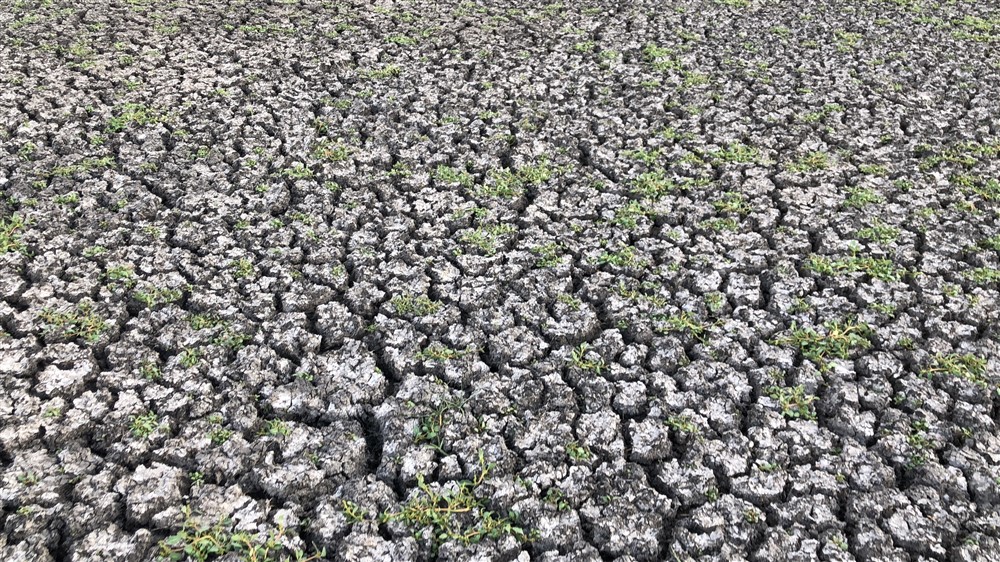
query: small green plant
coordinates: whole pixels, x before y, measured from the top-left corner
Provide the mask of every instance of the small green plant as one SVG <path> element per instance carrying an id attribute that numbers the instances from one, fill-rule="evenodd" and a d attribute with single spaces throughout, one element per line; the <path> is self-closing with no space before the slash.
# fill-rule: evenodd
<path id="1" fill-rule="evenodd" d="M 898 266 L 890 259 L 856 255 L 835 259 L 813 253 L 806 260 L 804 267 L 819 274 L 831 276 L 860 272 L 873 278 L 889 282 L 900 281 L 908 272 L 905 268 Z"/>
<path id="2" fill-rule="evenodd" d="M 562 293 L 557 296 L 556 301 L 566 305 L 570 310 L 575 311 L 579 311 L 584 303 L 580 299 L 576 298 L 569 294 L 565 293 Z"/>
<path id="3" fill-rule="evenodd" d="M 288 178 L 294 180 L 310 179 L 314 177 L 313 171 L 311 170 L 301 162 L 296 162 L 290 167 L 282 170 L 280 174 Z"/>
<path id="4" fill-rule="evenodd" d="M 434 301 L 424 295 L 401 294 L 395 296 L 390 300 L 390 304 L 398 315 L 407 316 L 424 316 L 436 313 L 441 310 L 443 304 L 439 301 Z"/>
<path id="5" fill-rule="evenodd" d="M 700 431 L 698 427 L 690 417 L 681 415 L 668 416 L 663 422 L 669 427 L 680 434 L 691 435 L 699 435 Z"/>
<path id="6" fill-rule="evenodd" d="M 560 254 L 562 247 L 556 242 L 553 242 L 530 248 L 530 251 L 537 256 L 535 267 L 545 268 L 558 266 L 562 261 L 562 257 Z"/>
<path id="7" fill-rule="evenodd" d="M 593 455 L 589 448 L 576 441 L 574 441 L 566 445 L 566 453 L 573 461 L 589 461 Z"/>
<path id="8" fill-rule="evenodd" d="M 751 209 L 744 195 L 737 192 L 724 192 L 721 197 L 713 202 L 713 206 L 720 212 L 725 213 L 729 213 L 741 215 L 745 215 L 749 213 Z"/>
<path id="9" fill-rule="evenodd" d="M 963 379 L 984 388 L 990 383 L 986 377 L 987 367 L 987 360 L 972 354 L 939 354 L 933 358 L 931 365 L 921 371 L 921 375 L 930 378 L 941 375 L 947 375 Z"/>
<path id="10" fill-rule="evenodd" d="M 291 432 L 291 430 L 283 420 L 277 419 L 273 419 L 269 420 L 265 420 L 264 425 L 259 432 L 259 435 L 275 437 L 283 437 L 288 436 Z"/>
<path id="11" fill-rule="evenodd" d="M 414 442 L 418 444 L 425 443 L 435 450 L 443 453 L 444 437 L 445 428 L 450 422 L 455 412 L 460 411 L 464 404 L 460 401 L 445 401 L 428 414 L 422 417 L 414 435 Z"/>
<path id="12" fill-rule="evenodd" d="M 815 123 L 821 121 L 834 113 L 843 112 L 843 107 L 839 104 L 826 104 L 819 110 L 805 114 L 800 118 L 802 122 L 811 123 Z"/>
<path id="13" fill-rule="evenodd" d="M 132 288 L 135 284 L 135 275 L 134 271 L 131 267 L 123 265 L 109 267 L 105 273 L 105 278 L 110 284 L 117 283 L 127 288 Z"/>
<path id="14" fill-rule="evenodd" d="M 145 439 L 154 433 L 159 428 L 159 420 L 157 415 L 153 411 L 148 413 L 130 417 L 130 431 L 136 438 Z"/>
<path id="15" fill-rule="evenodd" d="M 845 199 L 844 206 L 850 208 L 861 208 L 873 204 L 878 204 L 884 202 L 883 198 L 873 190 L 868 188 L 854 187 L 849 190 L 848 195 Z"/>
<path id="16" fill-rule="evenodd" d="M 340 162 L 345 161 L 349 158 L 353 151 L 352 147 L 339 142 L 333 143 L 327 140 L 320 141 L 313 151 L 312 156 L 317 159 L 332 162 Z"/>
<path id="17" fill-rule="evenodd" d="M 653 315 L 653 319 L 655 324 L 654 329 L 659 333 L 682 332 L 686 332 L 698 340 L 704 340 L 708 326 L 699 320 L 690 311 L 683 311 L 672 315 Z"/>
<path id="18" fill-rule="evenodd" d="M 381 522 L 400 521 L 415 530 L 430 529 L 430 534 L 415 533 L 417 537 L 429 536 L 432 552 L 435 556 L 441 545 L 452 540 L 464 545 L 476 544 L 488 539 L 496 540 L 508 535 L 520 541 L 529 541 L 535 537 L 535 533 L 529 533 L 519 526 L 517 514 L 511 511 L 504 515 L 498 515 L 489 509 L 485 500 L 476 497 L 476 490 L 486 479 L 494 465 L 486 463 L 480 451 L 480 472 L 473 480 L 459 482 L 450 488 L 432 487 L 426 483 L 422 474 L 417 476 L 417 485 L 422 494 L 411 498 L 399 511 L 383 513 L 380 518 Z"/>
<path id="19" fill-rule="evenodd" d="M 666 173 L 663 169 L 658 169 L 641 174 L 632 183 L 632 193 L 644 198 L 655 201 L 668 194 L 684 188 L 666 177 Z"/>
<path id="20" fill-rule="evenodd" d="M 876 217 L 872 221 L 869 226 L 859 230 L 857 233 L 858 238 L 862 240 L 870 240 L 874 242 L 885 244 L 894 242 L 898 237 L 900 233 L 899 229 L 886 224 Z"/>
<path id="21" fill-rule="evenodd" d="M 32 471 L 28 471 L 20 474 L 16 477 L 17 482 L 23 486 L 28 487 L 36 485 L 40 481 L 40 477 L 37 473 Z"/>
<path id="22" fill-rule="evenodd" d="M 344 499 L 341 504 L 341 509 L 348 521 L 354 523 L 358 523 L 363 521 L 369 512 L 354 502 Z"/>
<path id="23" fill-rule="evenodd" d="M 45 307 L 38 316 L 46 325 L 45 334 L 68 339 L 80 338 L 89 343 L 94 343 L 99 340 L 106 327 L 105 321 L 96 313 L 91 302 L 83 301 L 77 304 L 75 308 L 67 310 L 57 310 Z"/>
<path id="24" fill-rule="evenodd" d="M 166 117 L 160 111 L 141 104 L 127 103 L 117 109 L 114 116 L 109 119 L 105 128 L 105 133 L 116 133 L 125 130 L 128 126 L 133 125 L 145 126 L 151 124 L 160 123 L 166 121 Z"/>
<path id="25" fill-rule="evenodd" d="M 192 368 L 196 366 L 200 360 L 200 352 L 196 349 L 184 348 L 179 355 L 179 361 L 180 365 L 186 368 Z"/>
<path id="26" fill-rule="evenodd" d="M 9 217 L 0 218 L 0 254 L 7 253 L 18 253 L 27 254 L 27 249 L 20 237 L 27 225 L 26 220 L 20 215 L 14 214 Z"/>
<path id="27" fill-rule="evenodd" d="M 765 391 L 767 395 L 778 402 L 783 416 L 790 419 L 799 419 L 816 420 L 816 415 L 813 404 L 817 397 L 805 393 L 804 386 L 800 385 L 793 387 L 785 387 L 776 385 L 768 387 Z"/>
<path id="28" fill-rule="evenodd" d="M 543 499 L 545 503 L 555 506 L 558 511 L 568 511 L 571 507 L 566 497 L 564 492 L 557 487 L 550 487 L 547 491 Z"/>
<path id="29" fill-rule="evenodd" d="M 142 362 L 139 367 L 139 375 L 145 379 L 152 381 L 158 380 L 162 378 L 162 373 L 157 365 L 148 361 Z"/>
<path id="30" fill-rule="evenodd" d="M 863 37 L 860 33 L 849 32 L 842 30 L 836 30 L 834 35 L 838 50 L 842 52 L 847 52 L 852 50 L 857 47 Z"/>
<path id="31" fill-rule="evenodd" d="M 189 475 L 190 482 L 192 487 L 198 487 L 203 485 L 205 481 L 205 478 L 203 473 L 199 471 L 191 471 Z"/>
<path id="32" fill-rule="evenodd" d="M 406 179 L 412 176 L 412 172 L 409 167 L 405 162 L 396 162 L 387 173 L 387 177 L 392 178 Z"/>
<path id="33" fill-rule="evenodd" d="M 975 284 L 983 285 L 1000 283 L 1000 269 L 989 267 L 978 267 L 964 272 L 964 276 Z"/>
<path id="34" fill-rule="evenodd" d="M 133 291 L 133 297 L 150 309 L 159 305 L 173 303 L 181 300 L 183 293 L 180 289 L 172 289 L 163 287 L 148 285 L 144 289 Z"/>
<path id="35" fill-rule="evenodd" d="M 228 325 L 223 328 L 221 333 L 213 339 L 213 344 L 218 345 L 233 350 L 238 350 L 244 347 L 252 338 L 250 335 L 238 332 Z"/>
<path id="36" fill-rule="evenodd" d="M 616 210 L 612 222 L 617 225 L 626 228 L 633 229 L 637 227 L 639 218 L 655 216 L 656 212 L 642 202 L 631 200 L 625 206 Z"/>
<path id="37" fill-rule="evenodd" d="M 189 561 L 204 562 L 215 559 L 233 559 L 245 562 L 313 562 L 325 559 L 326 555 L 325 548 L 310 555 L 300 550 L 291 550 L 283 545 L 283 539 L 287 533 L 285 525 L 281 524 L 275 529 L 268 530 L 263 536 L 244 532 L 233 532 L 228 529 L 233 523 L 225 518 L 212 525 L 203 524 L 194 517 L 189 506 L 185 506 L 181 508 L 185 519 L 179 531 L 158 543 L 160 559 L 175 562 Z"/>
<path id="38" fill-rule="evenodd" d="M 599 374 L 606 368 L 606 364 L 603 358 L 591 351 L 590 345 L 586 343 L 582 343 L 572 350 L 570 360 L 573 366 L 582 370 Z"/>
<path id="39" fill-rule="evenodd" d="M 527 186 L 541 184 L 552 178 L 555 172 L 543 159 L 541 162 L 516 169 L 503 168 L 491 170 L 487 176 L 486 184 L 478 187 L 475 192 L 477 196 L 507 199 L 515 199 L 521 196 Z"/>
<path id="40" fill-rule="evenodd" d="M 473 176 L 467 171 L 445 165 L 440 165 L 435 169 L 434 176 L 435 180 L 445 184 L 456 184 L 466 188 L 471 188 L 474 182 Z"/>
<path id="41" fill-rule="evenodd" d="M 886 176 L 888 173 L 888 167 L 882 165 L 863 164 L 858 166 L 859 172 L 866 175 L 881 176 Z"/>
<path id="42" fill-rule="evenodd" d="M 495 224 L 493 225 L 481 226 L 462 235 L 460 241 L 476 248 L 487 256 L 492 256 L 496 254 L 499 249 L 502 238 L 511 235 L 517 231 L 517 227 L 510 224 Z"/>
<path id="43" fill-rule="evenodd" d="M 457 350 L 449 347 L 439 342 L 433 342 L 415 355 L 417 359 L 425 361 L 448 361 L 454 359 L 460 358 L 468 354 L 472 350 Z"/>
<path id="44" fill-rule="evenodd" d="M 814 362 L 822 370 L 826 370 L 828 360 L 832 358 L 846 359 L 851 351 L 855 349 L 868 349 L 871 345 L 870 339 L 875 332 L 866 324 L 852 320 L 841 321 L 831 321 L 824 324 L 825 333 L 821 333 L 811 328 L 799 328 L 793 323 L 789 334 L 778 338 L 773 342 L 777 345 L 790 345 L 798 348 L 804 357 Z"/>
<path id="45" fill-rule="evenodd" d="M 641 268 L 647 265 L 646 261 L 638 256 L 635 248 L 631 246 L 624 246 L 616 251 L 605 251 L 597 258 L 596 263 L 600 265 L 611 265 L 617 267 L 622 267 Z"/>
<path id="46" fill-rule="evenodd" d="M 786 169 L 791 172 L 798 173 L 809 173 L 828 169 L 830 165 L 829 156 L 827 153 L 820 151 L 815 151 L 804 155 L 797 160 L 786 165 Z"/>
<path id="47" fill-rule="evenodd" d="M 653 43 L 647 43 L 643 49 L 643 56 L 645 60 L 651 64 L 653 68 L 659 72 L 664 72 L 679 71 L 684 69 L 680 59 L 676 57 L 672 49 L 665 47 L 660 47 Z"/>
<path id="48" fill-rule="evenodd" d="M 754 147 L 738 142 L 734 142 L 721 149 L 709 154 L 715 161 L 726 163 L 752 163 L 757 161 L 760 157 L 760 151 Z"/>
<path id="49" fill-rule="evenodd" d="M 720 292 L 717 291 L 708 293 L 704 296 L 704 300 L 706 308 L 711 314 L 717 314 L 722 311 L 726 303 L 725 295 Z"/>
<path id="50" fill-rule="evenodd" d="M 228 441 L 233 436 L 233 431 L 222 427 L 214 427 L 209 432 L 209 439 L 213 445 L 220 445 Z"/>
<path id="51" fill-rule="evenodd" d="M 239 258 L 231 263 L 230 267 L 232 270 L 234 278 L 239 279 L 253 277 L 255 270 L 253 262 L 247 258 Z"/>
<path id="52" fill-rule="evenodd" d="M 662 155 L 661 149 L 657 148 L 653 149 L 649 149 L 641 148 L 642 149 L 627 150 L 622 152 L 622 156 L 642 162 L 648 166 L 650 166 L 656 163 Z"/>
<path id="53" fill-rule="evenodd" d="M 371 69 L 366 73 L 367 77 L 374 80 L 384 80 L 398 76 L 402 73 L 402 69 L 398 65 L 392 64 L 388 64 L 377 68 Z"/>

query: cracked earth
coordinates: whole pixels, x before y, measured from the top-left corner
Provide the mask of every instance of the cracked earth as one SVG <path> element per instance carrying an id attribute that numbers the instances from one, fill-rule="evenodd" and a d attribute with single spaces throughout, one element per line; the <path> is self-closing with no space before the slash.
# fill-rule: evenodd
<path id="1" fill-rule="evenodd" d="M 686 0 L 619 2 L 289 1 L 0 0 L 0 559 L 7 561 L 312 560 L 986 562 L 1000 560 L 1000 292 L 1000 10 L 985 0 Z"/>

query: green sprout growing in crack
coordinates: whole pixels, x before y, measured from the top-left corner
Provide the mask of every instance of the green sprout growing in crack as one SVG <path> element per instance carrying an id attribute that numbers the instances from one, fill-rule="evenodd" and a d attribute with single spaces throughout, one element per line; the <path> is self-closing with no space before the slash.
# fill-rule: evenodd
<path id="1" fill-rule="evenodd" d="M 558 266 L 562 261 L 562 257 L 560 254 L 562 247 L 558 242 L 551 242 L 546 244 L 530 248 L 531 253 L 535 254 L 537 258 L 535 262 L 535 267 L 542 268 L 548 268 Z"/>
<path id="2" fill-rule="evenodd" d="M 435 180 L 444 184 L 456 184 L 466 188 L 471 188 L 474 182 L 473 176 L 467 171 L 445 165 L 440 165 L 435 169 L 434 176 Z"/>
<path id="3" fill-rule="evenodd" d="M 690 311 L 684 311 L 673 315 L 655 315 L 651 317 L 657 324 L 656 331 L 659 333 L 668 333 L 673 332 L 688 333 L 697 340 L 704 341 L 709 326 L 699 320 Z"/>
<path id="4" fill-rule="evenodd" d="M 150 285 L 147 285 L 144 289 L 133 291 L 133 297 L 144 305 L 149 308 L 153 308 L 161 304 L 167 304 L 176 302 L 182 299 L 183 293 L 180 289 L 172 289 Z"/>
<path id="5" fill-rule="evenodd" d="M 346 499 L 341 502 L 341 510 L 349 521 L 353 523 L 358 523 L 363 521 L 369 512 L 361 507 L 356 503 Z"/>
<path id="6" fill-rule="evenodd" d="M 625 268 L 627 267 L 638 268 L 646 267 L 647 262 L 638 256 L 635 248 L 631 246 L 624 246 L 616 251 L 605 251 L 597 258 L 596 263 L 599 265 L 608 265 Z"/>
<path id="7" fill-rule="evenodd" d="M 986 378 L 987 366 L 987 360 L 972 354 L 939 354 L 933 358 L 931 365 L 921 371 L 921 375 L 930 378 L 941 375 L 947 375 L 963 379 L 986 389 L 990 381 Z"/>
<path id="8" fill-rule="evenodd" d="M 809 173 L 828 169 L 830 165 L 829 156 L 827 153 L 820 151 L 815 151 L 804 155 L 797 160 L 786 165 L 787 170 L 794 173 Z"/>
<path id="9" fill-rule="evenodd" d="M 890 282 L 900 281 L 909 272 L 906 268 L 898 266 L 890 259 L 854 255 L 847 257 L 834 259 L 813 253 L 806 260 L 804 268 L 822 275 L 833 276 L 858 272 L 863 273 L 874 279 Z"/>
<path id="10" fill-rule="evenodd" d="M 154 433 L 159 427 L 159 420 L 157 415 L 153 411 L 148 413 L 130 417 L 130 431 L 136 438 L 145 439 Z"/>
<path id="11" fill-rule="evenodd" d="M 10 217 L 0 218 L 0 254 L 7 253 L 27 253 L 27 249 L 20 237 L 27 225 L 27 221 L 21 216 L 13 213 Z"/>
<path id="12" fill-rule="evenodd" d="M 586 343 L 581 343 L 571 351 L 570 361 L 573 366 L 579 369 L 599 374 L 606 368 L 606 364 L 603 358 L 599 356 L 596 352 L 592 352 L 591 347 Z"/>
<path id="13" fill-rule="evenodd" d="M 48 308 L 42 310 L 39 317 L 46 325 L 45 333 L 68 339 L 80 338 L 89 343 L 97 342 L 106 328 L 105 321 L 95 312 L 92 304 L 88 302 L 79 302 L 74 309 L 62 311 Z"/>
<path id="14" fill-rule="evenodd" d="M 588 447 L 585 446 L 576 441 L 570 442 L 572 443 L 567 444 L 565 449 L 568 456 L 575 461 L 588 461 L 592 458 L 593 454 Z"/>
<path id="15" fill-rule="evenodd" d="M 867 324 L 857 322 L 853 320 L 847 320 L 843 322 L 831 321 L 824 324 L 825 334 L 808 327 L 799 329 L 794 322 L 789 334 L 778 338 L 773 342 L 777 345 L 790 345 L 798 348 L 804 357 L 816 363 L 820 370 L 826 370 L 828 366 L 827 361 L 832 358 L 846 359 L 852 349 L 868 349 L 871 345 L 870 337 L 875 333 Z"/>
<path id="16" fill-rule="evenodd" d="M 464 406 L 464 402 L 458 400 L 442 402 L 436 409 L 421 418 L 419 425 L 414 432 L 414 442 L 418 444 L 425 443 L 435 450 L 443 453 L 444 435 L 446 427 L 450 422 L 455 412 L 460 411 Z"/>
<path id="17" fill-rule="evenodd" d="M 151 124 L 166 122 L 166 116 L 160 111 L 142 104 L 130 103 L 126 103 L 118 109 L 115 115 L 108 120 L 105 128 L 105 132 L 110 133 L 116 133 L 125 130 L 128 126 L 133 124 L 143 126 Z"/>
<path id="18" fill-rule="evenodd" d="M 260 436 L 281 437 L 285 437 L 291 434 L 291 430 L 283 420 L 277 419 L 272 419 L 270 420 L 265 420 L 264 424 L 258 433 Z"/>
<path id="19" fill-rule="evenodd" d="M 206 562 L 212 559 L 238 560 L 248 562 L 312 562 L 326 559 L 326 549 L 315 551 L 309 555 L 300 550 L 290 550 L 282 544 L 287 531 L 283 523 L 261 535 L 244 532 L 233 532 L 229 530 L 233 522 L 224 518 L 211 525 L 202 523 L 195 518 L 189 506 L 182 506 L 182 512 L 185 519 L 180 530 L 158 543 L 160 559 L 175 562 L 190 560 L 197 562 Z"/>
<path id="20" fill-rule="evenodd" d="M 816 415 L 813 404 L 817 399 L 815 395 L 806 394 L 803 384 L 793 387 L 771 386 L 764 390 L 767 395 L 778 402 L 783 416 L 790 419 L 797 419 L 816 420 Z"/>
<path id="21" fill-rule="evenodd" d="M 439 342 L 433 342 L 415 355 L 417 359 L 425 361 L 446 361 L 463 357 L 471 353 L 472 349 L 461 350 L 457 350 L 449 347 Z"/>
<path id="22" fill-rule="evenodd" d="M 443 304 L 439 301 L 434 301 L 424 295 L 401 294 L 395 296 L 390 300 L 390 304 L 394 309 L 397 314 L 404 316 L 424 316 L 433 314 L 441 310 Z"/>
<path id="23" fill-rule="evenodd" d="M 518 516 L 513 510 L 504 515 L 493 512 L 485 500 L 476 496 L 476 491 L 483 483 L 495 465 L 486 462 L 482 450 L 479 455 L 480 471 L 473 479 L 455 483 L 449 487 L 432 486 L 426 483 L 423 475 L 418 473 L 417 484 L 420 493 L 413 496 L 397 511 L 387 511 L 379 517 L 383 523 L 395 521 L 401 522 L 415 531 L 414 536 L 418 538 L 429 537 L 430 545 L 435 555 L 444 543 L 452 541 L 467 545 L 477 544 L 485 540 L 495 540 L 509 535 L 520 541 L 532 541 L 538 534 L 526 532 L 518 523 Z M 426 529 L 431 532 L 425 534 L 420 531 Z"/>

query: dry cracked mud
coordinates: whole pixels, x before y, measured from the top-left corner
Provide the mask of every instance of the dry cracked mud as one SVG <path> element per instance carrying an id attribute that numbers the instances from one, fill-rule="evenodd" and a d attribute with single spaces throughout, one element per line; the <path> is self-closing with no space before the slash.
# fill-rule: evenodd
<path id="1" fill-rule="evenodd" d="M 315 0 L 0 0 L 0 559 L 5 561 L 332 560 L 985 562 L 1000 560 L 1000 291 L 1000 8 L 987 0 L 588 0 L 578 3 Z"/>

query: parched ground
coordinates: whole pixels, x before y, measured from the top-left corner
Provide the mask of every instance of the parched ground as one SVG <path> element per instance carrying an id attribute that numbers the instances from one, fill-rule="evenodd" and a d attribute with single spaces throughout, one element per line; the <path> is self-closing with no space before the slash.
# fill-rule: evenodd
<path id="1" fill-rule="evenodd" d="M 535 2 L 241 0 L 0 0 L 0 559 L 5 561 L 290 560 L 669 561 L 996 562 L 1000 556 L 1000 7 L 988 0 L 698 0 Z"/>

